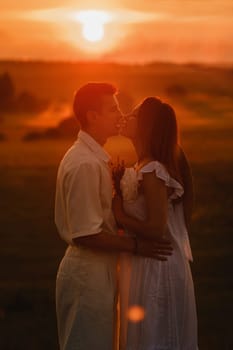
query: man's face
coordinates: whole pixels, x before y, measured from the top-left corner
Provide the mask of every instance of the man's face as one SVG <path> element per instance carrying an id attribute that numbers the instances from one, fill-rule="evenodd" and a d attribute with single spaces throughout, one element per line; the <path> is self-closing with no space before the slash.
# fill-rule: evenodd
<path id="1" fill-rule="evenodd" d="M 116 96 L 112 95 L 104 95 L 102 98 L 102 107 L 100 113 L 98 113 L 98 120 L 100 133 L 105 137 L 107 138 L 118 134 L 120 125 L 119 124 L 120 120 L 122 116 Z"/>

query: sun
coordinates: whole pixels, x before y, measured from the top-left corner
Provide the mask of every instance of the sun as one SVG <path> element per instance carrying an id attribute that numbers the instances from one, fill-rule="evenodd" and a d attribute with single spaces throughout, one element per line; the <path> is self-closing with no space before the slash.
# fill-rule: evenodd
<path id="1" fill-rule="evenodd" d="M 83 25 L 82 31 L 83 37 L 87 40 L 91 42 L 94 42 L 102 40 L 104 36 L 104 27 L 102 23 L 87 23 Z"/>
<path id="2" fill-rule="evenodd" d="M 84 11 L 81 11 L 77 13 L 76 18 L 82 25 L 82 34 L 85 39 L 90 42 L 95 42 L 100 41 L 104 38 L 105 32 L 105 24 L 111 20 L 111 18 L 110 14 L 104 11 L 92 10 L 88 10 Z"/>

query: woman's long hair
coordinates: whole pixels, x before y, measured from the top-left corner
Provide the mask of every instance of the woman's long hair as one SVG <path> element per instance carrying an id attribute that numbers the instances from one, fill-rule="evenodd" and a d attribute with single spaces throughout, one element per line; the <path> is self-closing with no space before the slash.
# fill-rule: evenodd
<path id="1" fill-rule="evenodd" d="M 169 104 L 162 102 L 158 97 L 148 97 L 143 101 L 138 110 L 138 128 L 141 151 L 148 153 L 156 160 L 163 164 L 169 172 L 169 174 L 180 182 L 182 182 L 178 164 L 178 154 L 179 150 L 178 141 L 178 131 L 176 117 L 174 110 Z"/>

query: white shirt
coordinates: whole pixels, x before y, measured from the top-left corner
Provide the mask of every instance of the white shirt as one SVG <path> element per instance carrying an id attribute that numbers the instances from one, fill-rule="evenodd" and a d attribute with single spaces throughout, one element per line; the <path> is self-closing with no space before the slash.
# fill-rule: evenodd
<path id="1" fill-rule="evenodd" d="M 116 234 L 116 223 L 111 209 L 112 203 L 112 186 L 111 175 L 109 167 L 110 156 L 105 151 L 90 135 L 81 130 L 78 135 L 78 139 L 66 153 L 61 162 L 58 170 L 56 190 L 55 209 L 55 222 L 60 235 L 68 244 L 72 244 L 72 240 L 77 237 L 92 235 L 103 231 L 110 234 Z"/>

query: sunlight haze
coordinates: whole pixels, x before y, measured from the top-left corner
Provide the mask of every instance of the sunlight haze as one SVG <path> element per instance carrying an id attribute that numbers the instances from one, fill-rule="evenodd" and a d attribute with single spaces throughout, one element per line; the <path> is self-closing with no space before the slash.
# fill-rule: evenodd
<path id="1" fill-rule="evenodd" d="M 1 44 L 0 59 L 31 59 L 54 60 L 71 60 L 100 59 L 104 61 L 119 61 L 133 63 L 141 63 L 153 61 L 193 62 L 216 63 L 232 63 L 233 55 L 233 21 L 233 5 L 232 1 L 193 0 L 189 1 L 182 0 L 152 1 L 124 0 L 118 1 L 110 0 L 100 1 L 88 0 L 82 3 L 75 1 L 21 0 L 23 1 L 11 0 L 7 2 L 0 0 L 1 11 L 0 34 Z M 83 22 L 80 18 L 80 13 L 86 13 L 96 14 L 95 19 Z M 98 13 L 104 13 L 106 18 L 100 19 Z"/>

